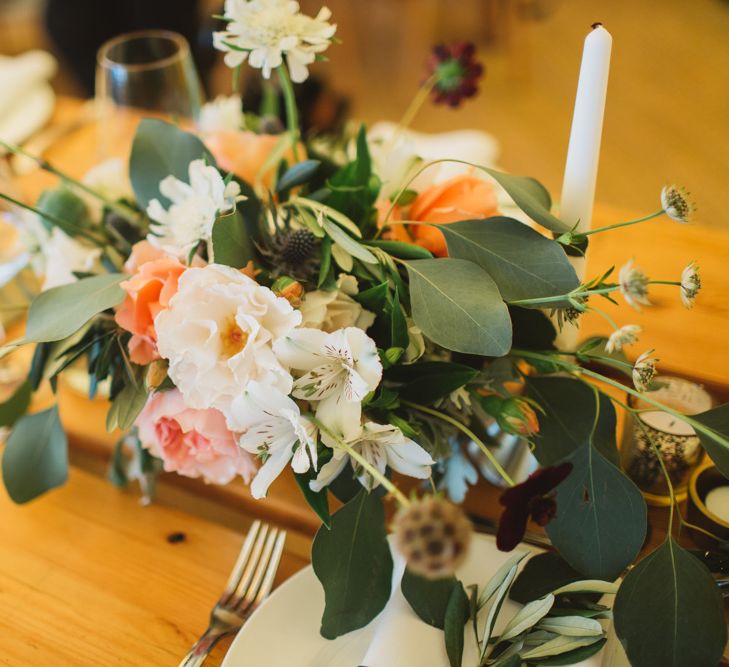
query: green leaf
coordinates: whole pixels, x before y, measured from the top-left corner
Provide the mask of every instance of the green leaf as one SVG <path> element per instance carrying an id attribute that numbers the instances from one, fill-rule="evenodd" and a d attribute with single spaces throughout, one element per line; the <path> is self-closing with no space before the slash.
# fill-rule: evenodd
<path id="1" fill-rule="evenodd" d="M 406 568 L 401 581 L 401 590 L 403 595 L 420 619 L 426 623 L 439 629 L 444 629 L 447 609 L 451 595 L 455 587 L 463 588 L 455 577 L 430 580 L 413 573 Z"/>
<path id="2" fill-rule="evenodd" d="M 16 424 L 7 442 L 2 460 L 2 471 L 4 484 L 12 500 L 16 503 L 25 503 L 52 489 L 64 484 L 68 475 L 68 449 L 66 436 L 59 418 L 57 405 L 44 411 L 22 417 Z"/>
<path id="3" fill-rule="evenodd" d="M 277 183 L 276 190 L 280 193 L 286 191 L 310 181 L 319 168 L 322 163 L 318 160 L 304 160 L 297 163 L 285 171 Z"/>
<path id="4" fill-rule="evenodd" d="M 125 430 L 131 427 L 139 414 L 144 407 L 148 397 L 148 392 L 143 381 L 139 380 L 136 385 L 129 383 L 119 392 L 112 402 L 107 414 L 106 424 L 106 428 L 109 432 L 117 428 Z"/>
<path id="5" fill-rule="evenodd" d="M 363 243 L 371 246 L 380 248 L 392 256 L 403 259 L 430 259 L 434 257 L 428 250 L 417 245 L 404 242 L 388 240 L 369 240 Z"/>
<path id="6" fill-rule="evenodd" d="M 581 664 L 588 659 L 599 652 L 603 647 L 608 639 L 602 638 L 595 642 L 560 654 L 556 656 L 533 660 L 533 664 L 542 667 L 554 667 Z"/>
<path id="7" fill-rule="evenodd" d="M 53 342 L 69 337 L 97 314 L 120 303 L 125 298 L 125 292 L 119 285 L 127 276 L 120 274 L 104 274 L 82 279 L 76 282 L 47 290 L 34 299 L 29 310 L 25 336 L 21 341 L 14 341 L 13 345 L 35 342 Z"/>
<path id="8" fill-rule="evenodd" d="M 69 223 L 75 226 L 85 226 L 91 222 L 87 205 L 78 195 L 65 185 L 61 185 L 56 188 L 43 192 L 39 198 L 36 207 L 39 211 L 59 220 Z M 42 222 L 47 229 L 53 226 L 45 218 L 41 217 Z M 72 230 L 68 229 L 66 232 L 72 234 Z"/>
<path id="9" fill-rule="evenodd" d="M 444 625 L 445 646 L 449 661 L 450 667 L 461 667 L 464 647 L 464 625 L 469 617 L 469 599 L 461 583 L 457 580 L 450 593 L 445 614 Z"/>
<path id="10" fill-rule="evenodd" d="M 615 630 L 633 667 L 664 667 L 668 666 L 715 667 L 720 661 L 727 639 L 727 632 L 721 595 L 714 579 L 706 567 L 669 537 L 662 545 L 648 555 L 627 574 L 616 597 L 614 608 Z"/>
<path id="11" fill-rule="evenodd" d="M 214 166 L 216 162 L 213 156 L 198 137 L 162 120 L 147 118 L 143 118 L 139 124 L 133 141 L 129 164 L 129 175 L 136 199 L 141 209 L 146 210 L 150 200 L 157 198 L 164 205 L 169 205 L 170 201 L 159 192 L 159 184 L 166 177 L 171 175 L 185 182 L 189 182 L 188 168 L 191 161 L 198 159 L 205 159 L 207 163 Z"/>
<path id="12" fill-rule="evenodd" d="M 309 485 L 310 480 L 316 476 L 310 472 L 305 474 L 295 473 L 294 476 L 299 487 L 307 502 L 312 509 L 322 521 L 327 528 L 331 528 L 331 518 L 328 500 L 328 490 L 325 488 L 318 492 L 313 491 Z"/>
<path id="13" fill-rule="evenodd" d="M 11 427 L 21 417 L 26 413 L 31 401 L 33 390 L 30 379 L 23 382 L 7 400 L 0 404 L 0 427 Z"/>
<path id="14" fill-rule="evenodd" d="M 568 594 L 589 594 L 593 593 L 606 594 L 615 594 L 618 589 L 618 583 L 606 581 L 599 579 L 588 580 L 582 579 L 562 586 L 553 591 L 555 595 Z"/>
<path id="15" fill-rule="evenodd" d="M 405 384 L 398 390 L 401 397 L 414 402 L 427 404 L 449 395 L 472 380 L 478 375 L 478 371 L 470 366 L 448 362 L 425 362 L 396 366 L 389 370 L 386 376 L 388 380 Z"/>
<path id="16" fill-rule="evenodd" d="M 587 443 L 589 441 L 595 417 L 596 405 L 594 388 L 580 380 L 561 377 L 534 377 L 527 380 L 527 392 L 545 411 L 538 415 L 540 427 L 539 433 L 534 439 L 534 454 L 542 466 L 553 465 Z M 615 466 L 619 465 L 615 434 L 616 418 L 614 407 L 607 396 L 600 394 L 600 414 L 593 441 L 598 450 Z"/>
<path id="17" fill-rule="evenodd" d="M 580 282 L 561 245 L 544 237 L 521 222 L 510 218 L 498 216 L 486 219 L 467 220 L 439 226 L 446 239 L 450 257 L 472 261 L 486 270 L 496 283 L 505 301 L 549 297 L 567 294 L 579 286 Z"/>
<path id="18" fill-rule="evenodd" d="M 519 609 L 506 625 L 499 638 L 500 641 L 514 638 L 536 625 L 551 609 L 554 604 L 556 598 L 551 594 L 547 594 L 546 596 L 529 602 Z"/>
<path id="19" fill-rule="evenodd" d="M 368 264 L 377 264 L 377 261 L 373 254 L 362 245 L 351 237 L 336 224 L 335 224 L 324 218 L 322 225 L 331 239 L 354 257 Z"/>
<path id="20" fill-rule="evenodd" d="M 376 493 L 368 493 L 363 489 L 332 516 L 331 529 L 320 528 L 315 538 L 312 549 L 312 561 L 314 572 L 322 584 L 325 594 L 325 607 L 321 627 L 321 635 L 329 640 L 351 631 L 366 626 L 385 606 L 390 596 L 393 563 L 386 537 L 384 511 L 381 498 Z"/>
<path id="21" fill-rule="evenodd" d="M 557 655 L 561 655 L 579 648 L 591 645 L 601 640 L 599 636 L 585 637 L 572 637 L 558 636 L 520 654 L 522 659 L 531 662 L 539 658 L 545 658 Z"/>
<path id="22" fill-rule="evenodd" d="M 545 618 L 539 624 L 539 629 L 544 630 L 565 636 L 589 636 L 602 635 L 603 631 L 601 624 L 597 620 L 580 616 L 560 616 Z"/>
<path id="23" fill-rule="evenodd" d="M 407 349 L 409 342 L 408 324 L 402 307 L 400 302 L 399 289 L 396 285 L 392 297 L 388 292 L 388 306 L 387 310 L 391 320 L 390 335 L 391 346 Z"/>
<path id="24" fill-rule="evenodd" d="M 452 351 L 496 357 L 506 355 L 511 348 L 512 330 L 508 310 L 492 278 L 479 266 L 462 259 L 443 258 L 408 261 L 406 265 L 410 280 L 410 291 L 413 319 L 424 334 L 434 342 Z"/>
<path id="25" fill-rule="evenodd" d="M 530 557 L 511 588 L 509 595 L 511 599 L 521 604 L 525 604 L 532 600 L 537 599 L 567 584 L 583 579 L 583 575 L 570 566 L 557 552 L 547 552 Z"/>
<path id="26" fill-rule="evenodd" d="M 555 326 L 543 311 L 513 306 L 509 306 L 509 313 L 512 321 L 513 333 L 513 347 L 522 349 L 542 351 L 556 349 L 554 344 L 557 334 Z"/>
<path id="27" fill-rule="evenodd" d="M 212 229 L 213 262 L 240 269 L 245 267 L 249 260 L 253 259 L 255 255 L 253 242 L 246 229 L 245 223 L 241 213 L 236 213 L 218 217 Z"/>
<path id="28" fill-rule="evenodd" d="M 647 512 L 644 499 L 635 484 L 613 465 L 594 447 L 587 444 L 578 448 L 564 460 L 573 463 L 573 469 L 567 477 L 556 489 L 557 515 L 547 526 L 546 530 L 553 544 L 570 565 L 587 577 L 612 581 L 637 557 L 645 538 L 647 527 Z"/>
<path id="29" fill-rule="evenodd" d="M 716 432 L 717 437 L 713 437 L 697 430 L 698 436 L 703 446 L 716 466 L 725 477 L 729 477 L 729 404 L 723 404 L 711 410 L 690 417 Z"/>
<path id="30" fill-rule="evenodd" d="M 551 215 L 551 198 L 545 187 L 534 178 L 507 174 L 490 168 L 480 167 L 487 173 L 495 179 L 509 194 L 520 209 L 536 222 L 554 232 L 563 232 L 568 231 L 577 224 L 577 220 L 566 223 Z"/>

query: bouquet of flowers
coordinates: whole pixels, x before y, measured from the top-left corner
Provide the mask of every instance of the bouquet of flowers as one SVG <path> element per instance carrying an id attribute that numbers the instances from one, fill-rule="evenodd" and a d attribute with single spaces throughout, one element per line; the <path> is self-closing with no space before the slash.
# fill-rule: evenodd
<path id="1" fill-rule="evenodd" d="M 576 222 L 555 216 L 548 191 L 536 180 L 473 164 L 440 181 L 428 177 L 439 167 L 418 157 L 403 128 L 376 140 L 363 127 L 351 137 L 308 139 L 299 132 L 293 82 L 301 82 L 335 37 L 328 10 L 309 18 L 288 0 L 229 0 L 215 43 L 236 72 L 245 63 L 279 79 L 288 128 L 272 135 L 270 118 L 242 115 L 238 98 L 220 99 L 205 109 L 200 135 L 154 118 L 140 121 L 126 173 L 120 162 L 108 163 L 78 182 L 43 161 L 40 165 L 62 176 L 62 184 L 25 209 L 47 284 L 28 309 L 25 335 L 2 348 L 3 356 L 26 344 L 36 346 L 28 379 L 0 409 L 0 424 L 12 428 L 2 460 L 4 485 L 15 502 L 26 502 L 66 482 L 67 443 L 56 407 L 26 415 L 33 392 L 47 379 L 54 390 L 60 373 L 83 364 L 92 398 L 103 386 L 110 401 L 107 426 L 127 432 L 115 459 L 120 469 L 129 445 L 145 470 L 160 468 L 222 485 L 241 477 L 255 498 L 264 498 L 271 483 L 289 468 L 322 524 L 313 545 L 313 566 L 327 594 L 321 633 L 332 638 L 367 624 L 381 611 L 390 596 L 392 567 L 388 528 L 408 567 L 402 588 L 417 614 L 439 616 L 452 665 L 461 665 L 463 624 L 491 605 L 484 632 L 477 635 L 482 664 L 515 665 L 549 659 L 575 662 L 600 649 L 606 638 L 597 618 L 610 613 L 583 592 L 615 593 L 615 627 L 634 667 L 674 664 L 715 666 L 727 639 L 721 599 L 709 570 L 671 537 L 629 571 L 619 587 L 611 583 L 635 561 L 646 538 L 646 505 L 638 489 L 619 468 L 615 438 L 616 408 L 632 410 L 600 388 L 609 384 L 688 421 L 720 470 L 729 475 L 729 407 L 686 418 L 643 394 L 653 383 L 657 362 L 646 352 L 630 365 L 620 351 L 638 340 L 639 327 L 625 326 L 570 350 L 555 349 L 556 329 L 594 308 L 594 300 L 622 295 L 631 306 L 647 305 L 651 280 L 632 263 L 582 282 L 569 259 L 584 252 L 589 236 L 633 221 L 577 233 Z M 533 558 L 518 589 L 537 591 L 509 632 L 491 639 L 494 618 L 517 573 L 518 557 L 482 591 L 467 593 L 453 574 L 467 552 L 472 528 L 457 504 L 477 477 L 465 446 L 478 447 L 505 482 L 497 545 L 507 551 L 519 545 L 530 517 L 545 528 L 558 553 Z M 481 71 L 470 45 L 436 48 L 417 98 L 456 105 L 475 93 Z M 515 485 L 484 440 L 488 422 L 529 441 L 541 468 L 525 481 Z M 687 223 L 692 207 L 683 189 L 666 187 L 657 214 Z M 693 262 L 673 284 L 689 308 L 701 285 Z M 624 373 L 627 385 L 595 368 Z M 333 497 L 343 505 L 330 512 Z"/>

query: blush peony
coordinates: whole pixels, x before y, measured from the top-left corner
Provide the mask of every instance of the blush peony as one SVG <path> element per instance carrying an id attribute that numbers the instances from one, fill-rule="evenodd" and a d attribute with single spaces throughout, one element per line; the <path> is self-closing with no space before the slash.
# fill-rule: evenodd
<path id="1" fill-rule="evenodd" d="M 179 280 L 178 290 L 165 310 L 155 318 L 158 350 L 161 356 L 169 361 L 169 375 L 190 406 L 198 409 L 215 407 L 228 416 L 232 399 L 240 395 L 252 379 L 289 394 L 293 383 L 290 373 L 278 360 L 272 350 L 273 343 L 290 333 L 301 321 L 301 315 L 284 299 L 237 270 L 223 265 L 211 264 L 205 267 L 187 269 Z"/>
<path id="2" fill-rule="evenodd" d="M 223 414 L 213 409 L 199 410 L 188 407 L 178 389 L 153 394 L 137 419 L 139 438 L 145 448 L 162 460 L 166 471 L 178 473 L 190 477 L 202 477 L 207 481 L 217 484 L 227 484 L 239 475 L 248 483 L 257 469 L 252 456 L 237 445 L 234 434 L 228 429 Z"/>

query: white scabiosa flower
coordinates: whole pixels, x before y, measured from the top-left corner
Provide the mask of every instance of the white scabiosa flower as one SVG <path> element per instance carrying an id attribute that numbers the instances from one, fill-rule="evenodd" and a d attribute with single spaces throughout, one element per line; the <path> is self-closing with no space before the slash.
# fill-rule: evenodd
<path id="1" fill-rule="evenodd" d="M 666 215 L 672 219 L 682 223 L 690 223 L 696 210 L 695 206 L 690 198 L 690 194 L 685 188 L 673 185 L 663 187 L 661 194 L 661 205 Z"/>
<path id="2" fill-rule="evenodd" d="M 647 391 L 656 374 L 656 368 L 657 360 L 650 357 L 654 350 L 649 350 L 638 357 L 633 367 L 632 374 L 633 383 L 636 389 L 641 392 Z"/>
<path id="3" fill-rule="evenodd" d="M 355 434 L 345 439 L 346 443 L 383 475 L 388 466 L 401 474 L 420 479 L 429 478 L 434 459 L 422 447 L 404 435 L 399 428 L 389 425 L 383 425 L 367 421 Z M 346 451 L 323 432 L 321 442 L 333 448 L 333 455 L 329 462 L 322 466 L 316 479 L 310 483 L 311 490 L 318 491 L 329 485 L 343 470 L 350 458 Z M 351 463 L 357 477 L 364 487 L 372 491 L 379 483 L 353 459 Z"/>
<path id="4" fill-rule="evenodd" d="M 173 176 L 169 176 L 162 180 L 159 186 L 160 193 L 170 200 L 171 206 L 166 210 L 158 199 L 151 200 L 147 209 L 147 213 L 152 222 L 151 231 L 147 238 L 152 244 L 184 260 L 200 241 L 208 242 L 211 238 L 213 226 L 218 215 L 232 210 L 240 198 L 240 186 L 234 181 L 226 184 L 219 171 L 214 167 L 205 164 L 203 159 L 192 161 L 188 168 L 189 182 L 182 181 Z"/>
<path id="5" fill-rule="evenodd" d="M 682 302 L 686 308 L 691 308 L 701 288 L 701 280 L 699 274 L 699 268 L 696 262 L 690 262 L 684 269 L 681 277 L 680 294 Z"/>
<path id="6" fill-rule="evenodd" d="M 262 464 L 251 485 L 251 493 L 256 498 L 264 497 L 270 485 L 290 462 L 294 472 L 303 473 L 317 466 L 317 430 L 313 423 L 301 415 L 298 405 L 287 396 L 266 384 L 251 380 L 239 396 L 233 399 L 228 417 L 229 428 L 243 432 L 238 441 L 242 448 L 260 458 Z"/>
<path id="7" fill-rule="evenodd" d="M 278 297 L 268 288 L 260 285 L 239 271 L 227 266 L 211 264 L 201 268 L 188 268 L 179 279 L 178 290 L 169 302 L 169 307 L 158 314 L 154 321 L 159 354 L 169 362 L 168 373 L 190 407 L 201 409 L 211 407 L 218 408 L 228 419 L 232 400 L 243 392 L 249 382 L 256 381 L 287 394 L 291 391 L 293 380 L 289 372 L 277 359 L 272 348 L 274 343 L 291 332 L 299 324 L 301 316 L 285 298 Z"/>
<path id="8" fill-rule="evenodd" d="M 359 328 L 349 327 L 332 333 L 326 333 L 317 329 L 303 328 L 294 330 L 274 344 L 274 350 L 279 360 L 293 370 L 298 377 L 293 384 L 293 396 L 316 404 L 316 417 L 329 429 L 345 438 L 359 432 L 361 417 L 361 403 L 368 393 L 375 390 L 382 376 L 382 367 L 374 341 Z"/>
<path id="9" fill-rule="evenodd" d="M 226 53 L 225 62 L 229 67 L 236 67 L 247 61 L 252 67 L 261 69 L 264 78 L 269 79 L 272 71 L 284 63 L 284 57 L 293 82 L 303 82 L 308 76 L 308 65 L 314 62 L 317 56 L 328 48 L 337 27 L 329 22 L 331 11 L 324 6 L 314 18 L 301 13 L 298 2 L 291 0 L 225 0 L 225 19 L 229 22 L 224 31 L 214 33 L 214 47 Z"/>
<path id="10" fill-rule="evenodd" d="M 651 305 L 648 296 L 648 288 L 649 278 L 639 269 L 633 265 L 633 260 L 631 259 L 620 269 L 619 276 L 619 286 L 625 300 L 630 306 L 639 311 L 641 305 Z"/>
<path id="11" fill-rule="evenodd" d="M 636 343 L 641 330 L 641 327 L 637 325 L 625 325 L 617 329 L 610 335 L 606 344 L 605 349 L 607 353 L 611 353 L 622 350 L 624 346 Z"/>
<path id="12" fill-rule="evenodd" d="M 201 110 L 198 124 L 201 131 L 205 133 L 224 131 L 237 131 L 242 129 L 244 122 L 241 99 L 239 95 L 234 95 L 228 96 L 220 95 L 210 102 L 204 104 Z"/>

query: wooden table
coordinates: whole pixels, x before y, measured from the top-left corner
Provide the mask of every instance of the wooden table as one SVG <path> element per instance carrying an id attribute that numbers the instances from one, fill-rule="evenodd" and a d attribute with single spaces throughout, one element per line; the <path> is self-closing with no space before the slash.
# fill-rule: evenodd
<path id="1" fill-rule="evenodd" d="M 307 563 L 310 539 L 320 522 L 303 502 L 292 477 L 283 474 L 275 483 L 266 501 L 255 501 L 241 483 L 219 487 L 172 475 L 163 475 L 157 503 L 142 509 L 133 491 L 120 491 L 101 478 L 118 433 L 105 433 L 106 402 L 88 401 L 70 390 L 60 391 L 61 415 L 70 437 L 72 469 L 68 485 L 25 507 L 13 506 L 5 494 L 0 494 L 4 531 L 0 554 L 0 608 L 13 611 L 0 616 L 0 665 L 174 665 L 205 626 L 209 610 L 219 594 L 253 516 L 269 520 L 290 529 L 279 578 L 286 578 Z M 696 378 L 725 399 L 729 393 L 729 358 L 726 339 L 729 235 L 662 219 L 594 238 L 589 259 L 590 275 L 635 256 L 642 267 L 656 279 L 678 279 L 683 266 L 691 259 L 699 260 L 705 287 L 692 313 L 681 307 L 677 292 L 661 287 L 651 294 L 656 305 L 638 314 L 624 306 L 606 308 L 619 324 L 638 323 L 645 329 L 636 353 L 653 346 L 663 361 L 662 370 Z M 45 157 L 75 176 L 80 176 L 97 161 L 94 127 L 86 127 L 59 142 Z M 500 490 L 483 483 L 468 493 L 466 508 L 492 518 L 497 516 Z M 20 180 L 19 186 L 30 201 L 54 181 L 47 174 L 35 174 Z M 665 511 L 651 509 L 651 545 L 665 536 Z M 636 217 L 603 206 L 596 211 L 596 224 L 606 224 Z M 604 321 L 588 315 L 583 322 L 582 334 L 605 333 Z M 75 100 L 61 100 L 58 117 L 69 117 L 79 105 Z M 172 532 L 184 532 L 186 541 L 171 545 L 166 538 Z"/>

